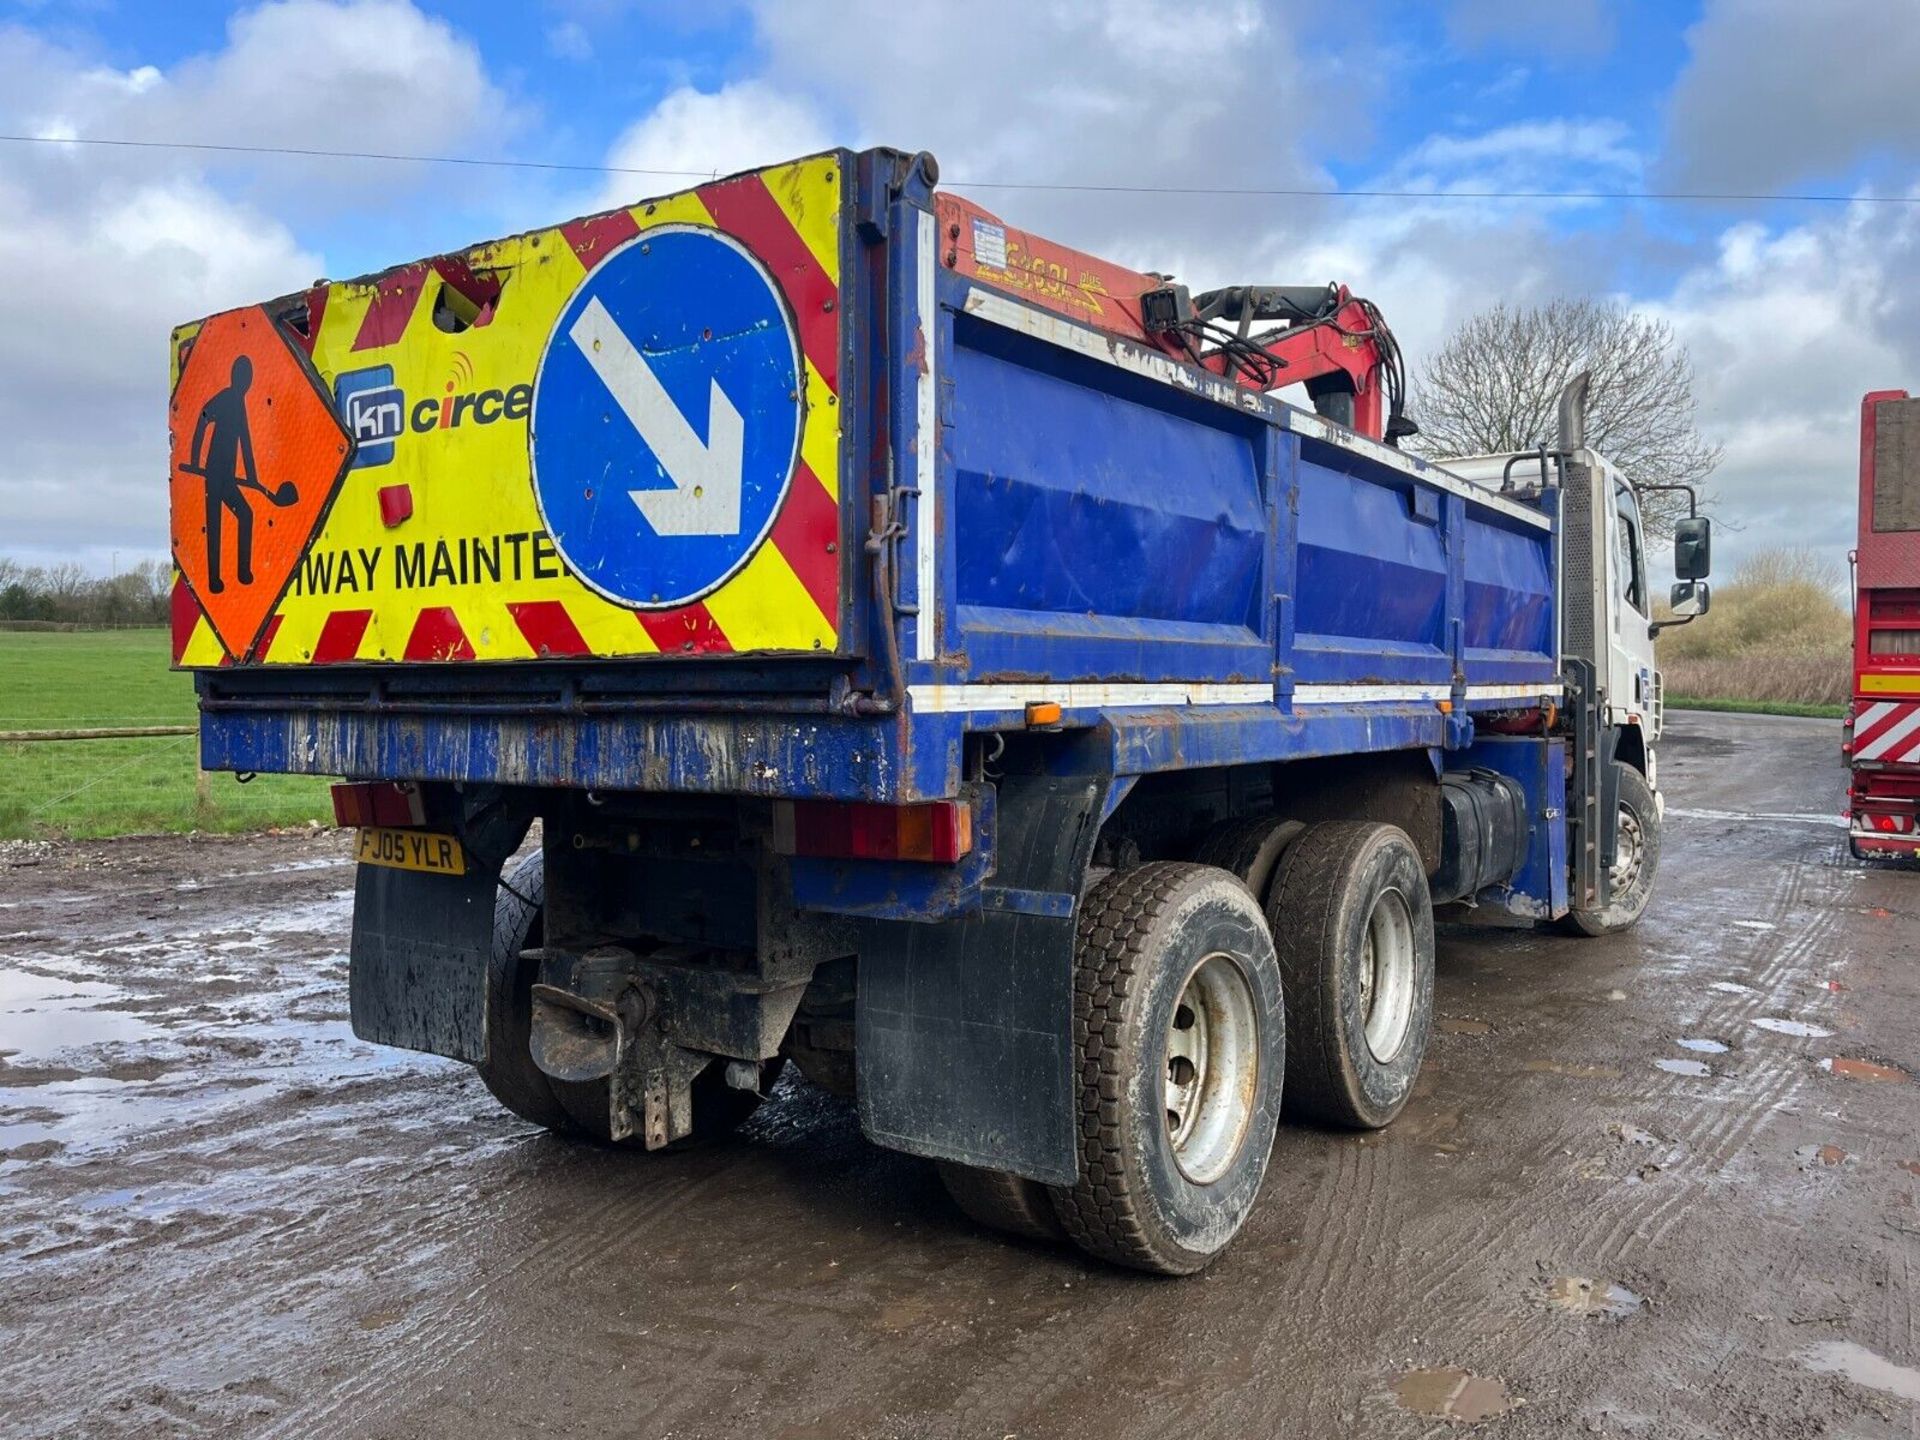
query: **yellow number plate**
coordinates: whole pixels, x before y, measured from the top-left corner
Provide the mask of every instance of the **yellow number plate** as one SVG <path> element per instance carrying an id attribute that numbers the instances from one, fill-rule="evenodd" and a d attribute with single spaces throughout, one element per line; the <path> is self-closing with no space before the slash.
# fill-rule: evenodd
<path id="1" fill-rule="evenodd" d="M 363 828 L 358 833 L 356 857 L 359 862 L 395 868 L 452 875 L 462 875 L 466 868 L 462 846 L 457 838 L 424 831 L 384 828 Z"/>

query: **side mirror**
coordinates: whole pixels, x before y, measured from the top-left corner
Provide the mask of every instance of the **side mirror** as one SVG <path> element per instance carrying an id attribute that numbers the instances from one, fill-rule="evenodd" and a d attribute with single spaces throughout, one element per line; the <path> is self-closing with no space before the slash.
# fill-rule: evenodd
<path id="1" fill-rule="evenodd" d="M 1676 583 L 1671 587 L 1669 607 L 1675 617 L 1690 619 L 1706 614 L 1710 608 L 1710 586 L 1704 581 L 1690 580 Z"/>
<path id="2" fill-rule="evenodd" d="M 1680 581 L 1696 581 L 1704 579 L 1710 572 L 1711 521 L 1705 516 L 1690 516 L 1676 521 L 1674 532 L 1674 571 Z M 1706 606 L 1703 598 L 1702 614 Z"/>
<path id="3" fill-rule="evenodd" d="M 1655 638 L 1662 629 L 1686 624 L 1698 617 L 1707 613 L 1710 607 L 1710 588 L 1705 581 L 1682 581 L 1671 586 L 1669 606 L 1673 618 L 1653 622 L 1649 627 L 1649 635 Z"/>

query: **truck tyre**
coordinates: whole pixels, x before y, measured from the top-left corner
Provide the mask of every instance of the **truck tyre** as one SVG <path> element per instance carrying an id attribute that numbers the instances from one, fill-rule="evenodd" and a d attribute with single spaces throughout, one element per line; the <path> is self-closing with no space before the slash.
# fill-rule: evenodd
<path id="1" fill-rule="evenodd" d="M 488 1090 L 508 1110 L 530 1122 L 561 1133 L 577 1133 L 578 1128 L 556 1094 L 553 1082 L 535 1066 L 530 1054 L 531 988 L 537 978 L 538 963 L 523 958 L 523 952 L 542 943 L 544 888 L 543 856 L 538 851 L 524 858 L 505 879 L 496 896 L 492 950 L 487 978 L 486 1009 L 487 1061 L 475 1067 Z"/>
<path id="2" fill-rule="evenodd" d="M 1009 1173 L 940 1160 L 937 1167 L 944 1187 L 961 1211 L 978 1224 L 1023 1238 L 1055 1242 L 1066 1237 L 1045 1185 Z"/>
<path id="3" fill-rule="evenodd" d="M 1199 1271 L 1224 1249 L 1250 1213 L 1264 1176 L 1277 1127 L 1286 1043 L 1280 976 L 1260 909 L 1240 882 L 1217 869 L 1188 863 L 1157 862 L 1107 875 L 1081 901 L 1075 966 L 1074 1039 L 1080 1066 L 1077 1107 L 1079 1178 L 1075 1185 L 1051 1189 L 1056 1213 L 1070 1238 L 1097 1257 L 1150 1272 L 1179 1275 Z"/>
<path id="4" fill-rule="evenodd" d="M 522 952 L 539 946 L 543 940 L 544 857 L 537 852 L 524 858 L 505 878 L 496 900 L 494 938 L 486 998 L 488 1059 L 476 1068 L 489 1091 L 512 1113 L 559 1134 L 610 1143 L 607 1082 L 570 1083 L 552 1080 L 533 1063 L 530 1050 L 531 988 L 537 979 L 537 963 L 523 959 Z M 725 1085 L 724 1067 L 714 1063 L 695 1080 L 693 1088 L 694 1131 L 678 1147 L 726 1135 L 758 1108 L 760 1096 Z M 762 1063 L 762 1094 L 777 1080 L 782 1062 L 777 1060 Z M 638 1138 L 621 1144 L 639 1145 Z"/>
<path id="5" fill-rule="evenodd" d="M 1595 910 L 1571 909 L 1562 922 L 1567 932 L 1578 936 L 1597 937 L 1628 929 L 1640 919 L 1651 897 L 1659 861 L 1661 845 L 1660 820 L 1656 799 L 1644 776 L 1635 768 L 1617 761 L 1619 813 L 1615 862 L 1609 873 L 1609 903 Z"/>
<path id="6" fill-rule="evenodd" d="M 1283 820 L 1271 814 L 1222 822 L 1207 836 L 1195 858 L 1198 863 L 1223 869 L 1239 877 L 1262 906 L 1281 855 L 1306 829 L 1305 823 L 1295 820 Z"/>
<path id="7" fill-rule="evenodd" d="M 1331 822 L 1313 826 L 1288 850 L 1273 881 L 1267 912 L 1285 985 L 1288 1071 L 1285 1084 L 1289 1115 L 1351 1128 L 1378 1129 L 1393 1121 L 1410 1094 L 1431 1033 L 1434 977 L 1434 929 L 1425 871 L 1412 840 L 1396 826 L 1368 822 Z"/>

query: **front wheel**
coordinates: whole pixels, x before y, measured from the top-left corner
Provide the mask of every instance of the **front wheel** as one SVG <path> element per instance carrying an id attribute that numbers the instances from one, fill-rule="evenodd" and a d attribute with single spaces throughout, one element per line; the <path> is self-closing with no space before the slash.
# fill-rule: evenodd
<path id="1" fill-rule="evenodd" d="M 1661 851 L 1661 822 L 1656 799 L 1644 776 L 1631 766 L 1615 762 L 1618 772 L 1618 805 L 1616 855 L 1609 873 L 1609 898 L 1606 904 L 1593 910 L 1571 909 L 1563 922 L 1570 933 L 1595 938 L 1627 929 L 1639 920 L 1651 898 Z"/>
<path id="2" fill-rule="evenodd" d="M 1051 1193 L 1065 1232 L 1085 1251 L 1113 1262 L 1161 1274 L 1193 1274 L 1223 1250 L 1249 1215 L 1264 1177 L 1277 1126 L 1286 1043 L 1279 972 L 1262 914 L 1241 881 L 1221 870 L 1197 864 L 1158 862 L 1107 875 L 1081 901 L 1075 962 L 1074 1031 L 1078 1061 L 1079 1179 Z"/>

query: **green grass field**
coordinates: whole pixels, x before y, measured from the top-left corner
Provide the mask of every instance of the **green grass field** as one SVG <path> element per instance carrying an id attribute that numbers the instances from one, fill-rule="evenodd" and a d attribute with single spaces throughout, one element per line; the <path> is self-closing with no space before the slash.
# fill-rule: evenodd
<path id="1" fill-rule="evenodd" d="M 1669 710 L 1697 710 L 1839 720 L 1845 715 L 1845 707 L 1841 705 L 1784 701 L 1752 700 L 1687 696 L 1672 696 L 1665 701 Z"/>
<path id="2" fill-rule="evenodd" d="M 0 743 L 0 838 L 87 837 L 195 830 L 233 831 L 299 823 L 330 815 L 325 779 L 264 775 L 242 787 L 231 774 L 213 773 L 196 780 L 197 739 L 191 735 L 133 739 Z M 169 638 L 163 629 L 62 633 L 0 633 L 0 731 L 83 729 L 192 724 L 197 716 L 191 675 L 169 670 Z"/>

